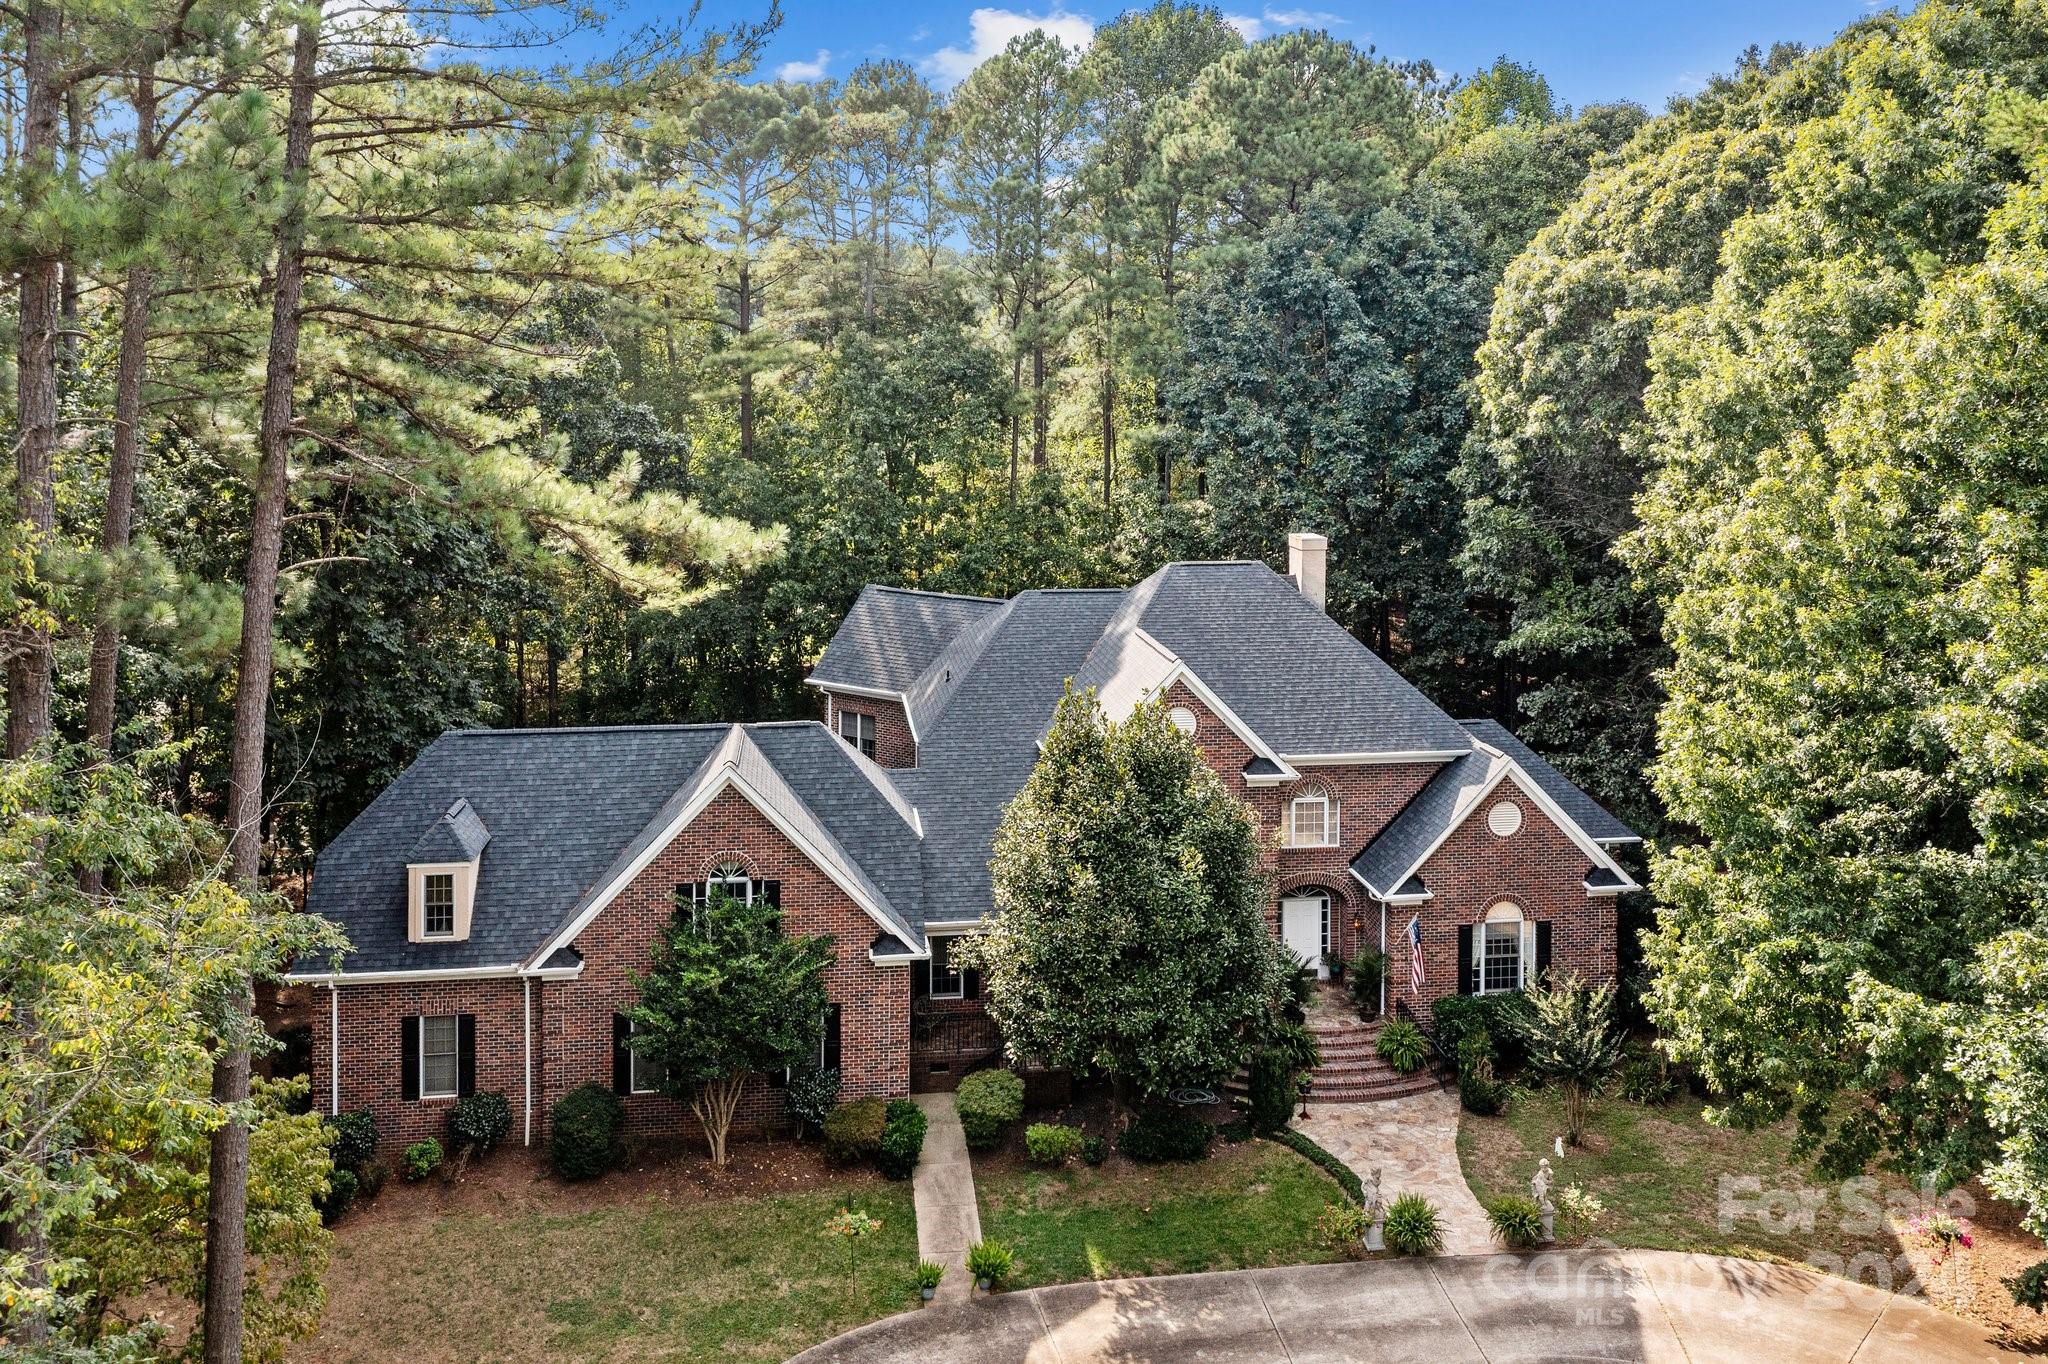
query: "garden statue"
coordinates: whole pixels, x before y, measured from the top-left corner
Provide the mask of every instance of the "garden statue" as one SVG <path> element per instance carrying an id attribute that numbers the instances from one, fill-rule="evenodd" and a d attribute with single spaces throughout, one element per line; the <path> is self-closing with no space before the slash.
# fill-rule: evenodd
<path id="1" fill-rule="evenodd" d="M 1381 1183 L 1381 1169 L 1375 1166 L 1361 1187 L 1361 1205 L 1370 1220 L 1365 1235 L 1364 1247 L 1369 1253 L 1384 1250 L 1384 1209 L 1380 1191 Z"/>
<path id="2" fill-rule="evenodd" d="M 1546 1157 L 1539 1160 L 1538 1170 L 1530 1182 L 1530 1196 L 1539 1209 L 1542 1229 L 1541 1240 L 1547 1243 L 1555 1240 L 1554 1225 L 1556 1208 L 1549 1194 L 1554 1183 L 1550 1160 Z"/>

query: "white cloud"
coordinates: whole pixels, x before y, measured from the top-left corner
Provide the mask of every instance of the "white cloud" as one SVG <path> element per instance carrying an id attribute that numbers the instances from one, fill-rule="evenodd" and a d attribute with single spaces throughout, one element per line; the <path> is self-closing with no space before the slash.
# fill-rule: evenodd
<path id="1" fill-rule="evenodd" d="M 1265 21 L 1277 28 L 1294 28 L 1313 27 L 1324 28 L 1340 26 L 1347 22 L 1342 16 L 1326 11 L 1303 9 L 1276 9 L 1269 7 L 1262 11 Z"/>
<path id="2" fill-rule="evenodd" d="M 1254 42 L 1265 36 L 1266 28 L 1264 20 L 1259 17 L 1227 13 L 1223 15 L 1224 22 L 1234 29 L 1246 42 Z"/>
<path id="3" fill-rule="evenodd" d="M 947 85 L 965 78 L 976 66 L 1002 51 L 1012 39 L 1040 29 L 1072 48 L 1086 48 L 1092 40 L 1095 24 L 1091 17 L 1068 12 L 1056 4 L 1050 13 L 1043 15 L 997 8 L 977 8 L 970 14 L 970 43 L 965 47 L 946 45 L 923 60 L 924 69 Z"/>
<path id="4" fill-rule="evenodd" d="M 777 78 L 786 81 L 806 82 L 819 80 L 824 77 L 832 54 L 828 50 L 820 48 L 817 52 L 815 58 L 808 61 L 794 60 L 783 63 L 776 70 Z"/>

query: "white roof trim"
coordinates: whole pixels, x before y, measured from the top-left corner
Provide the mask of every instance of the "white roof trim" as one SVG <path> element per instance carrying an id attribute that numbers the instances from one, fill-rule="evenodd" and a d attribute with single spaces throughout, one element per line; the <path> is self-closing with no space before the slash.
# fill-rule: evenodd
<path id="1" fill-rule="evenodd" d="M 813 677 L 806 677 L 803 684 L 813 686 L 825 691 L 843 692 L 850 695 L 874 699 L 894 700 L 900 703 L 904 702 L 905 692 L 861 686 L 853 684 L 818 680 Z"/>
<path id="2" fill-rule="evenodd" d="M 1479 749 L 1501 759 L 1503 766 L 1459 808 L 1455 810 L 1445 828 L 1421 855 L 1391 883 L 1397 887 L 1416 874 L 1442 846 L 1485 802 L 1487 797 L 1509 778 L 1596 866 L 1608 868 L 1624 883 L 1612 889 L 1615 894 L 1642 888 L 1589 835 L 1510 758 L 1491 746 L 1478 741 Z"/>
<path id="3" fill-rule="evenodd" d="M 1424 890 L 1421 894 L 1404 896 L 1383 894 L 1373 887 L 1370 882 L 1354 868 L 1349 868 L 1350 875 L 1366 888 L 1371 898 L 1386 905 L 1407 905 L 1420 904 L 1435 898 L 1433 891 Z"/>
<path id="4" fill-rule="evenodd" d="M 1621 886 L 1595 886 L 1590 883 L 1582 883 L 1588 896 L 1595 898 L 1611 898 L 1616 897 L 1632 889 L 1641 889 L 1633 883 Z"/>
<path id="5" fill-rule="evenodd" d="M 900 939 L 902 934 L 870 896 L 821 848 L 804 836 L 738 773 L 736 758 L 726 755 L 717 774 L 700 788 L 653 841 L 596 896 L 576 918 L 548 938 L 529 960 L 529 966 L 545 960 L 555 951 L 570 944 L 720 793 L 733 788 L 785 836 L 811 862 L 830 877 L 870 917 L 884 934 Z M 905 959 L 923 959 L 915 952 Z"/>
<path id="6" fill-rule="evenodd" d="M 546 968 L 529 968 L 516 964 L 497 966 L 356 972 L 289 972 L 283 978 L 289 983 L 334 985 L 531 978 L 540 979 L 574 979 L 582 974 L 585 965 L 580 962 L 572 967 Z"/>
<path id="7" fill-rule="evenodd" d="M 1448 762 L 1464 756 L 1471 750 L 1416 750 L 1305 754 L 1285 754 L 1283 761 L 1287 764 L 1298 767 L 1429 762 Z"/>
<path id="8" fill-rule="evenodd" d="M 968 919 L 944 920 L 929 920 L 923 925 L 927 937 L 934 933 L 951 934 L 983 930 L 988 926 L 985 916 Z"/>
<path id="9" fill-rule="evenodd" d="M 1182 682 L 1258 756 L 1265 758 L 1283 770 L 1270 779 L 1277 782 L 1297 779 L 1300 775 L 1252 730 L 1181 658 L 1139 626 L 1132 633 L 1164 657 L 1172 661 L 1172 665 L 1162 679 L 1141 694 L 1146 699 L 1165 697 L 1176 681 Z"/>

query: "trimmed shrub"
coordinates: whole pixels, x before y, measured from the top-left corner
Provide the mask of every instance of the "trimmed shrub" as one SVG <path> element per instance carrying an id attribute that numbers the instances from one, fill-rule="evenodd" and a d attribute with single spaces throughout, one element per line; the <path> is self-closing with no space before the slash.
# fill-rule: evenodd
<path id="1" fill-rule="evenodd" d="M 1410 1074 L 1422 1067 L 1426 1059 L 1428 1043 L 1418 1027 L 1407 1019 L 1393 1019 L 1381 1028 L 1376 1045 L 1377 1054 L 1399 1074 Z"/>
<path id="2" fill-rule="evenodd" d="M 1174 1107 L 1155 1105 L 1142 1110 L 1120 1137 L 1119 1146 L 1126 1156 L 1141 1162 L 1191 1161 L 1206 1158 L 1213 1133 L 1212 1125 L 1197 1115 Z"/>
<path id="3" fill-rule="evenodd" d="M 961 1080 L 955 1095 L 956 1107 L 962 1124 L 967 1145 L 974 1149 L 988 1149 L 1002 1141 L 1005 1130 L 1022 1117 L 1025 1087 L 1021 1078 L 1007 1069 L 996 1068 L 972 1073 Z"/>
<path id="4" fill-rule="evenodd" d="M 922 1109 L 908 1100 L 896 1100 L 888 1103 L 884 1111 L 884 1123 L 876 1158 L 877 1167 L 887 1178 L 901 1180 L 910 1178 L 920 1157 L 929 1122 Z"/>
<path id="5" fill-rule="evenodd" d="M 838 1105 L 842 1074 L 837 1068 L 821 1067 L 809 1061 L 792 1069 L 784 1093 L 785 1109 L 801 1130 L 820 1131 L 826 1119 Z"/>
<path id="6" fill-rule="evenodd" d="M 1500 1113 L 1505 1105 L 1508 1094 L 1507 1084 L 1478 1069 L 1466 1068 L 1460 1071 L 1458 1078 L 1458 1089 L 1461 1105 L 1467 1111 L 1479 1116 L 1494 1116 Z"/>
<path id="7" fill-rule="evenodd" d="M 878 1160 L 887 1120 L 887 1104 L 883 1099 L 871 1097 L 844 1104 L 833 1110 L 824 1120 L 823 1132 L 827 1156 L 843 1164 L 869 1163 Z"/>
<path id="8" fill-rule="evenodd" d="M 1341 1159 L 1301 1132 L 1291 1129 L 1283 1129 L 1272 1134 L 1269 1139 L 1288 1147 L 1320 1167 L 1332 1176 L 1354 1204 L 1363 1204 L 1363 1186 L 1359 1176 Z"/>
<path id="9" fill-rule="evenodd" d="M 483 1091 L 459 1099 L 449 1113 L 449 1132 L 452 1145 L 458 1149 L 469 1148 L 479 1155 L 487 1152 L 501 1142 L 509 1133 L 512 1117 L 507 1097 L 501 1092 Z"/>
<path id="10" fill-rule="evenodd" d="M 1248 1070 L 1247 1089 L 1247 1113 L 1254 1131 L 1263 1133 L 1285 1129 L 1293 1113 L 1295 1103 L 1299 1095 L 1298 1072 L 1290 1056 L 1273 1047 L 1254 1054 Z"/>
<path id="11" fill-rule="evenodd" d="M 439 1166 L 443 1159 L 443 1148 L 437 1139 L 427 1138 L 406 1148 L 402 1158 L 401 1169 L 404 1178 L 409 1182 L 416 1182 L 425 1178 Z"/>
<path id="12" fill-rule="evenodd" d="M 1537 1244 L 1541 1236 L 1541 1212 L 1537 1204 L 1526 1196 L 1508 1195 L 1496 1200 L 1488 1207 L 1487 1212 L 1493 1235 L 1505 1248 L 1512 1250 L 1526 1249 Z"/>
<path id="13" fill-rule="evenodd" d="M 322 1120 L 329 1133 L 329 1146 L 332 1162 L 337 1169 L 355 1170 L 374 1159 L 379 1141 L 379 1132 L 374 1114 L 368 1107 L 357 1111 L 329 1116 Z"/>
<path id="14" fill-rule="evenodd" d="M 390 1168 L 381 1161 L 371 1160 L 359 1167 L 355 1172 L 358 1183 L 358 1201 L 372 1200 L 380 1193 L 390 1177 Z"/>
<path id="15" fill-rule="evenodd" d="M 1408 1193 L 1396 1197 L 1386 1208 L 1383 1236 L 1388 1248 L 1401 1255 L 1419 1255 L 1434 1254 L 1441 1250 L 1443 1238 L 1441 1216 L 1435 1206 L 1422 1194 Z"/>
<path id="16" fill-rule="evenodd" d="M 324 1224 L 331 1225 L 338 1221 L 355 1202 L 359 1186 L 358 1176 L 350 1169 L 337 1167 L 330 1172 L 326 1193 L 316 1200 L 315 1206 Z"/>
<path id="17" fill-rule="evenodd" d="M 992 1289 L 1000 1288 L 1014 1270 L 1014 1253 L 1004 1244 L 991 1240 L 982 1240 L 969 1248 L 966 1262 L 969 1273 L 978 1283 L 986 1281 Z"/>
<path id="18" fill-rule="evenodd" d="M 1032 1124 L 1025 1132 L 1026 1146 L 1030 1159 L 1037 1163 L 1051 1165 L 1063 1164 L 1081 1150 L 1084 1135 L 1078 1127 L 1056 1124 Z"/>
<path id="19" fill-rule="evenodd" d="M 619 1135 L 624 1119 L 624 1106 L 612 1089 L 594 1082 L 577 1087 L 557 1101 L 550 1112 L 550 1160 L 555 1171 L 565 1179 L 578 1180 L 598 1177 L 613 1167 L 619 1152 Z"/>
<path id="20" fill-rule="evenodd" d="M 1099 1136 L 1091 1135 L 1084 1138 L 1080 1150 L 1083 1161 L 1091 1167 L 1100 1167 L 1106 1160 L 1109 1153 L 1109 1146 L 1106 1140 Z"/>
<path id="21" fill-rule="evenodd" d="M 1432 1007 L 1432 1034 L 1438 1053 L 1448 1061 L 1463 1065 L 1465 1054 L 1466 1035 L 1483 1031 L 1489 1045 L 1489 1059 L 1498 1074 L 1511 1074 L 1522 1066 L 1526 1055 L 1513 1021 L 1529 1013 L 1526 996 L 1519 990 L 1485 995 L 1453 996 L 1437 1001 Z"/>

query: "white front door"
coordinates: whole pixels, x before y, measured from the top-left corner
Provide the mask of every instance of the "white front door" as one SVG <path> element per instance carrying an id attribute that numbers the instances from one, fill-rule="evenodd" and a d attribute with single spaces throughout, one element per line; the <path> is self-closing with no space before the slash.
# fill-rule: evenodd
<path id="1" fill-rule="evenodd" d="M 1284 898 L 1281 903 L 1281 926 L 1283 942 L 1303 965 L 1313 968 L 1317 980 L 1328 979 L 1328 970 L 1323 958 L 1327 936 L 1329 907 L 1327 899 L 1320 897 Z"/>

